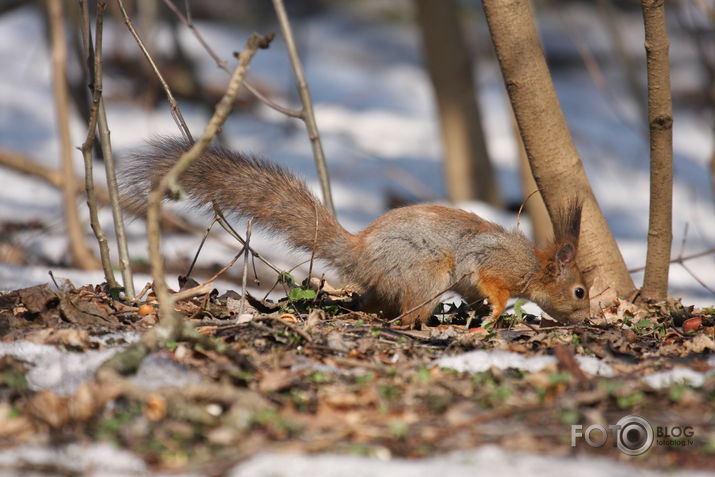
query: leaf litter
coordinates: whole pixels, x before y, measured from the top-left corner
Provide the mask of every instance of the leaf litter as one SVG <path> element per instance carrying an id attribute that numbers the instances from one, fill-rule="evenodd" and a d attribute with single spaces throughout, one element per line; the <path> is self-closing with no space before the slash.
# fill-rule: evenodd
<path id="1" fill-rule="evenodd" d="M 1 347 L 24 342 L 53 346 L 63 353 L 81 355 L 100 350 L 127 349 L 127 336 L 140 334 L 156 324 L 156 303 L 152 294 L 140 307 L 123 303 L 101 286 L 76 288 L 67 282 L 57 289 L 44 285 L 0 294 L 0 446 L 9 447 L 24 443 L 111 442 L 140 456 L 153 468 L 174 471 L 207 471 L 216 476 L 261 450 L 326 451 L 378 456 L 422 457 L 491 444 L 526 452 L 562 455 L 592 454 L 622 458 L 611 437 L 603 447 L 591 447 L 581 440 L 571 447 L 571 425 L 614 424 L 623 416 L 635 414 L 664 429 L 691 427 L 693 437 L 672 439 L 669 445 L 656 445 L 632 463 L 652 468 L 692 468 L 715 470 L 715 309 L 694 310 L 674 301 L 644 307 L 618 300 L 584 325 L 542 327 L 518 308 L 491 329 L 475 318 L 469 331 L 464 325 L 474 311 L 448 304 L 420 331 L 391 326 L 378 316 L 350 310 L 354 297 L 293 287 L 278 304 L 248 296 L 245 304 L 237 292 L 200 296 L 178 302 L 175 309 L 199 331 L 195 337 L 183 337 L 108 376 L 95 367 L 96 379 L 86 379 L 67 392 L 33 384 L 31 373 L 36 364 Z"/>

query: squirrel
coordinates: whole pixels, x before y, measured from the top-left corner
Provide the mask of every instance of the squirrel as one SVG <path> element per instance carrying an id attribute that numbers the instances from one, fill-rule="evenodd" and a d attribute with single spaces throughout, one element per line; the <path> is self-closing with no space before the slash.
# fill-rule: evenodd
<path id="1" fill-rule="evenodd" d="M 296 175 L 274 163 L 220 146 L 212 146 L 181 175 L 179 182 L 193 203 L 198 206 L 217 206 L 223 211 L 254 220 L 254 224 L 284 236 L 292 247 L 312 252 L 339 272 L 347 288 L 358 293 L 362 310 L 381 313 L 388 318 L 401 317 L 402 325 L 417 326 L 430 318 L 442 292 L 452 290 L 471 303 L 487 299 L 492 308 L 488 319 L 495 320 L 503 313 L 509 297 L 521 297 L 532 301 L 561 323 L 581 321 L 589 316 L 589 293 L 576 262 L 582 208 L 581 201 L 573 200 L 554 215 L 554 241 L 539 249 L 519 231 L 511 231 L 466 211 L 438 205 L 411 205 L 391 210 L 378 218 L 362 231 L 354 234 L 347 231 Z M 149 141 L 148 147 L 135 155 L 123 172 L 123 182 L 137 201 L 146 193 L 192 145 L 185 139 L 160 137 Z"/>

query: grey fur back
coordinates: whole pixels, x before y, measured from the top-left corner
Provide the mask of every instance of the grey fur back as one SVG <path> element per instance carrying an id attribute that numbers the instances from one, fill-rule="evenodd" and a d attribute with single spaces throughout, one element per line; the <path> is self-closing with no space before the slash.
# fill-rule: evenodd
<path id="1" fill-rule="evenodd" d="M 251 156 L 235 152 L 220 146 L 212 146 L 188 168 L 179 181 L 194 206 L 211 208 L 212 203 L 218 204 L 225 214 L 254 219 L 256 225 L 281 234 L 294 247 L 305 250 L 315 250 L 316 257 L 328 260 L 338 268 L 351 267 L 353 263 L 343 263 L 347 258 L 347 243 L 351 236 L 337 221 L 333 216 L 295 175 L 276 164 Z M 145 149 L 133 155 L 120 174 L 120 178 L 125 202 L 135 208 L 144 206 L 149 191 L 191 145 L 188 141 L 179 138 L 159 137 L 150 141 Z"/>

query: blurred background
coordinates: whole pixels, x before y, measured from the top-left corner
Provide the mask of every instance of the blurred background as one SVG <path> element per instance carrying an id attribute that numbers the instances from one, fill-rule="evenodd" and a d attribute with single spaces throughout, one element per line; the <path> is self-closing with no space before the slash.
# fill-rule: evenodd
<path id="1" fill-rule="evenodd" d="M 359 230 L 390 208 L 417 202 L 451 203 L 509 227 L 516 226 L 515 211 L 534 187 L 529 178 L 480 2 L 450 0 L 350 1 L 288 0 L 286 5 L 304 67 L 327 160 L 338 217 L 351 232 Z M 610 0 L 562 1 L 534 1 L 544 49 L 563 110 L 597 198 L 631 269 L 645 264 L 648 211 L 649 154 L 643 24 L 639 2 Z M 62 195 L 50 175 L 60 169 L 60 147 L 53 97 L 47 14 L 45 2 L 3 0 L 0 11 L 0 156 L 12 156 L 29 167 L 0 167 L 0 289 L 12 289 L 48 281 L 48 269 L 79 284 L 103 282 L 102 272 L 79 272 L 70 259 L 63 217 Z M 711 0 L 667 1 L 674 117 L 674 259 L 715 248 L 715 203 L 713 191 L 715 113 L 715 2 Z M 126 27 L 115 1 L 109 1 L 104 28 L 104 97 L 114 153 L 119 163 L 155 135 L 179 135 L 163 90 Z M 125 1 L 129 16 L 172 90 L 195 138 L 200 135 L 229 79 L 188 26 L 167 5 L 170 0 Z M 233 69 L 235 52 L 241 49 L 251 32 L 278 34 L 268 50 L 260 50 L 250 66 L 249 82 L 272 102 L 295 109 L 300 107 L 294 76 L 271 2 L 214 0 L 173 2 L 177 10 L 191 21 L 217 57 Z M 233 148 L 262 155 L 300 173 L 320 195 L 310 144 L 303 122 L 279 113 L 244 89 L 218 140 Z M 88 78 L 82 62 L 78 2 L 63 2 L 68 54 L 64 72 L 71 92 L 70 131 L 73 145 L 80 146 L 85 139 L 89 112 Z M 690 304 L 709 306 L 715 304 L 715 256 L 711 253 L 671 266 L 671 294 Z M 167 228 L 163 245 L 171 275 L 184 274 L 202 237 L 180 228 Z M 235 254 L 237 246 L 217 230 L 199 257 L 197 278 L 210 276 Z M 145 222 L 131 217 L 127 225 L 137 290 L 148 280 Z M 279 238 L 258 234 L 253 247 L 287 269 L 306 258 L 283 247 Z M 540 241 L 550 229 L 533 198 L 519 227 Z M 203 229 L 211 218 L 178 203 L 168 207 L 196 229 Z M 111 212 L 104 206 L 99 215 L 115 255 Z M 230 270 L 218 287 L 238 288 L 240 267 Z M 103 184 L 102 157 L 97 155 L 95 181 Z M 77 175 L 82 177 L 82 156 L 77 149 L 73 158 Z M 89 225 L 85 226 L 88 245 L 97 249 Z M 88 222 L 83 198 L 78 201 L 82 221 Z M 262 285 L 273 283 L 267 272 L 259 270 Z M 633 274 L 638 286 L 643 276 Z"/>

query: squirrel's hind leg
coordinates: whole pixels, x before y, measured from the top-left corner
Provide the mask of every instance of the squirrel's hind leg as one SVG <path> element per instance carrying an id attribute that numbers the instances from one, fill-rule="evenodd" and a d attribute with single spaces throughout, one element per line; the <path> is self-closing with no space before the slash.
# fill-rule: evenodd
<path id="1" fill-rule="evenodd" d="M 446 292 L 450 286 L 451 278 L 451 270 L 447 268 L 440 270 L 436 267 L 432 267 L 429 271 L 425 269 L 421 278 L 404 284 L 404 287 L 401 293 L 400 308 L 400 313 L 402 314 L 401 323 L 404 325 L 413 327 L 418 324 L 426 323 L 432 315 L 435 308 L 440 301 L 441 292 Z"/>

